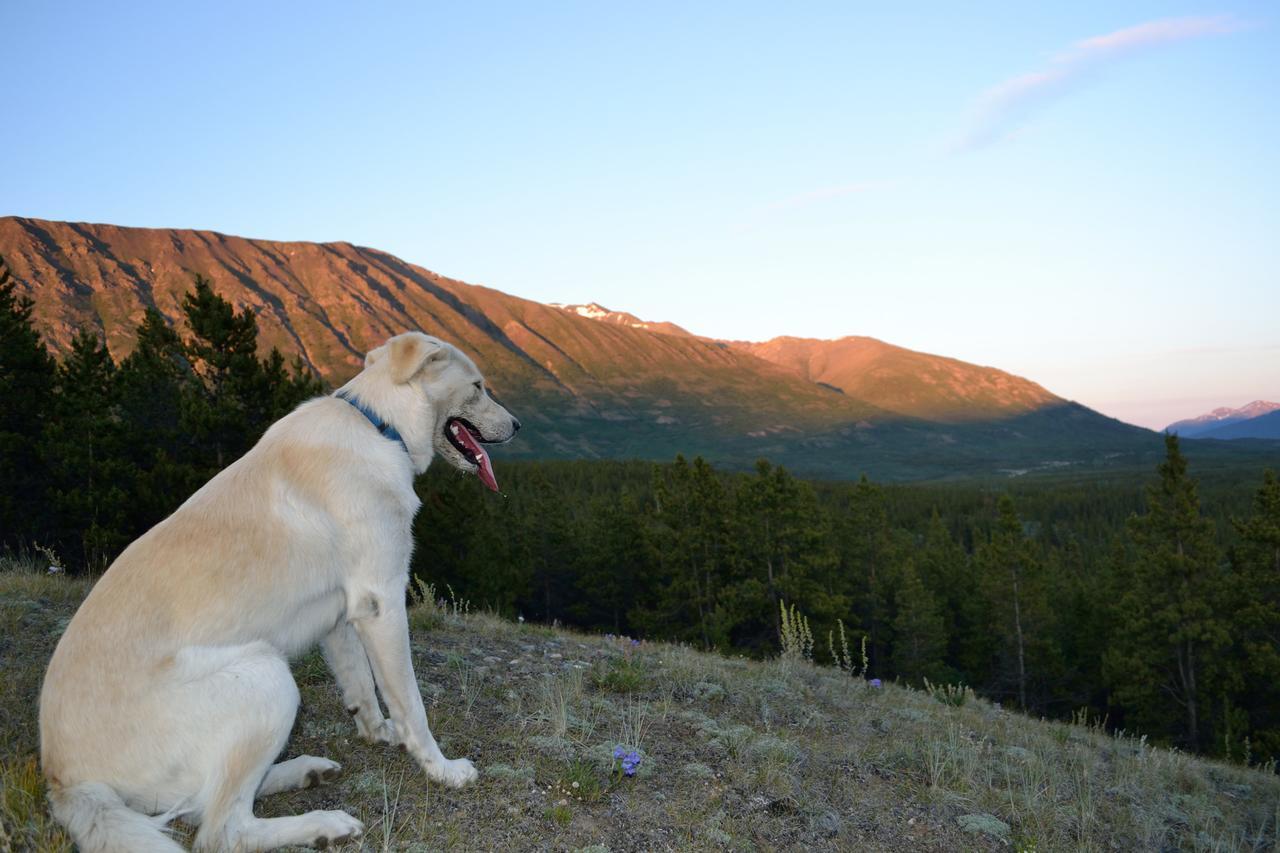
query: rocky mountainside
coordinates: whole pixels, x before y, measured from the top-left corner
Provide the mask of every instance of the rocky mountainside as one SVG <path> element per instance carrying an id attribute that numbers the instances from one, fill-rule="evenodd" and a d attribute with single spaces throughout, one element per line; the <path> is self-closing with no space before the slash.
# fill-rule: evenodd
<path id="1" fill-rule="evenodd" d="M 765 456 L 807 476 L 845 478 L 865 472 L 884 479 L 931 478 L 1143 461 L 1161 449 L 1155 435 L 1055 397 L 1032 383 L 995 371 L 858 338 L 829 343 L 830 353 L 819 357 L 822 343 L 785 339 L 757 345 L 734 344 L 594 317 L 573 308 L 553 307 L 450 279 L 377 250 L 340 243 L 282 242 L 235 237 L 207 231 L 133 228 L 0 217 L 0 250 L 21 288 L 36 300 L 35 318 L 52 349 L 64 352 L 78 326 L 100 330 L 117 359 L 131 351 L 133 329 L 150 305 L 178 324 L 181 300 L 196 273 L 206 275 L 228 300 L 257 312 L 262 343 L 300 356 L 331 383 L 340 383 L 359 369 L 363 353 L 398 331 L 417 327 L 456 343 L 474 356 L 496 391 L 528 426 L 503 455 L 531 458 L 669 458 L 677 452 L 701 454 L 726 467 L 746 467 Z"/>
<path id="2" fill-rule="evenodd" d="M 1220 438 L 1245 437 L 1244 435 L 1217 435 L 1216 433 L 1230 426 L 1262 417 L 1280 409 L 1280 403 L 1257 400 L 1239 408 L 1221 407 L 1197 417 L 1178 421 L 1169 425 L 1165 431 L 1189 438 L 1196 437 L 1216 437 Z M 1240 432 L 1233 430 L 1228 432 Z"/>

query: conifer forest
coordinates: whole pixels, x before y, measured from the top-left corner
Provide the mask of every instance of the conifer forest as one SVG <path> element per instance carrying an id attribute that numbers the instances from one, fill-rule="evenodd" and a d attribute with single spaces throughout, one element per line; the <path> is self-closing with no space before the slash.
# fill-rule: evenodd
<path id="1" fill-rule="evenodd" d="M 439 463 L 415 483 L 423 506 L 416 520 L 412 573 L 459 606 L 605 633 L 685 642 L 693 647 L 755 657 L 776 656 L 784 604 L 808 622 L 817 663 L 853 659 L 860 675 L 912 684 L 963 684 L 1009 707 L 1056 719 L 1085 719 L 1200 753 L 1256 764 L 1280 759 L 1280 482 L 1271 471 L 1244 469 L 1197 478 L 1194 443 L 1166 436 L 1166 459 L 1153 470 L 1115 475 L 1049 475 L 992 481 L 897 484 L 800 480 L 764 459 L 746 471 L 717 470 L 703 460 L 507 462 L 495 451 L 501 495 Z M 52 358 L 31 321 L 32 303 L 18 296 L 0 261 L 0 550 L 41 554 L 57 571 L 100 573 L 122 549 L 250 447 L 270 424 L 304 400 L 329 390 L 300 363 L 274 350 L 261 357 L 253 313 L 236 311 L 197 275 L 184 302 L 185 324 L 173 329 L 155 310 L 146 313 L 129 356 L 117 359 L 94 332 L 82 331 L 61 363 Z"/>

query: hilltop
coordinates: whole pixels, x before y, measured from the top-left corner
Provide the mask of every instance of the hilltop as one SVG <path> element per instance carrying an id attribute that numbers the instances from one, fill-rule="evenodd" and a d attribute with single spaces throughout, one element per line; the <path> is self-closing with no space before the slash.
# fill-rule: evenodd
<path id="1" fill-rule="evenodd" d="M 343 775 L 331 785 L 265 799 L 257 808 L 264 817 L 327 807 L 348 809 L 367 824 L 363 850 L 670 850 L 797 849 L 870 851 L 1272 849 L 1280 840 L 1276 809 L 1280 788 L 1277 776 L 1152 747 L 1139 738 L 1107 735 L 1099 726 L 1039 722 L 960 692 L 931 694 L 890 684 L 878 688 L 838 670 L 797 660 L 762 662 L 698 653 L 684 647 L 578 634 L 469 612 L 462 602 L 434 602 L 431 595 L 411 611 L 414 662 L 434 730 L 447 754 L 470 756 L 482 770 L 479 783 L 458 792 L 429 784 L 403 753 L 358 741 L 318 652 L 293 662 L 303 702 L 286 754 L 322 754 L 343 764 Z M 61 631 L 88 588 L 85 582 L 0 564 L 0 671 L 0 849 L 70 850 L 67 840 L 48 818 L 36 764 L 35 702 L 44 666 Z M 641 761 L 633 777 L 612 773 L 614 748 L 638 751 Z"/>

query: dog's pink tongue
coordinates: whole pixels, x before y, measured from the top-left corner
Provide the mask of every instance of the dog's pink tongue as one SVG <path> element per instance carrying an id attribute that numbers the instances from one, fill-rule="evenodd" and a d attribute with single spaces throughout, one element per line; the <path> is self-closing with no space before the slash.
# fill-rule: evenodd
<path id="1" fill-rule="evenodd" d="M 486 487 L 493 491 L 498 491 L 498 485 L 492 466 L 491 460 L 482 446 L 475 438 L 469 429 L 459 423 L 453 422 L 452 429 L 454 436 L 474 455 L 478 468 L 477 474 Z"/>

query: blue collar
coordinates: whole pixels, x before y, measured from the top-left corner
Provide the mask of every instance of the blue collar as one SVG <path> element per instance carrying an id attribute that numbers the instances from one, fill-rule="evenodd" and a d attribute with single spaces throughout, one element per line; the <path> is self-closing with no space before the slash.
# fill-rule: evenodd
<path id="1" fill-rule="evenodd" d="M 342 391 L 337 391 L 333 396 L 348 403 L 361 413 L 378 431 L 382 435 L 387 438 L 400 443 L 405 452 L 412 457 L 401 435 L 394 427 L 383 420 L 369 408 L 357 399 Z"/>

